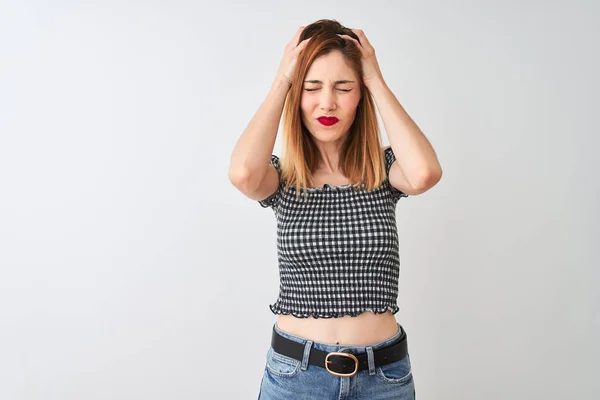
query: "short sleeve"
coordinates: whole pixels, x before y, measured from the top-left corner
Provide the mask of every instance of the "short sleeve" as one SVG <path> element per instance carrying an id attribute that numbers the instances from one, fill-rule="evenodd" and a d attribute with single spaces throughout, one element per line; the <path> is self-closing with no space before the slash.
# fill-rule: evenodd
<path id="1" fill-rule="evenodd" d="M 394 161 L 396 160 L 395 155 L 391 147 L 387 147 L 384 151 L 384 156 L 386 175 L 393 201 L 396 202 L 403 197 L 408 197 L 408 195 L 391 185 L 389 181 L 389 172 Z"/>
<path id="2" fill-rule="evenodd" d="M 270 207 L 275 208 L 278 202 L 280 194 L 281 188 L 281 169 L 279 159 L 277 155 L 272 154 L 271 156 L 270 163 L 276 170 L 278 174 L 280 183 L 278 187 L 277 191 L 267 198 L 262 200 L 258 201 L 261 206 L 265 208 Z"/>

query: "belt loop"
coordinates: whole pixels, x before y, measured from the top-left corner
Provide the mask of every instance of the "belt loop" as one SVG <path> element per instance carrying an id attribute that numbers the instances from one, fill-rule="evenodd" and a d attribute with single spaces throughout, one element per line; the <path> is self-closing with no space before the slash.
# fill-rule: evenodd
<path id="1" fill-rule="evenodd" d="M 314 341 L 308 340 L 307 340 L 305 344 L 305 345 L 302 362 L 301 366 L 301 370 L 306 370 L 308 366 L 309 356 L 310 356 L 310 352 L 313 342 Z"/>
<path id="2" fill-rule="evenodd" d="M 368 359 L 368 363 L 369 375 L 374 375 L 375 373 L 375 368 L 374 355 L 372 346 L 367 346 L 366 349 Z"/>

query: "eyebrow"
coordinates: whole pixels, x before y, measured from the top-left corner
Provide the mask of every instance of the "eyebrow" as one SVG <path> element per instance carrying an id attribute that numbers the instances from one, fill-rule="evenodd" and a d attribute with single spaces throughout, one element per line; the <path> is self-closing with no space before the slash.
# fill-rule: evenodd
<path id="1" fill-rule="evenodd" d="M 339 80 L 334 82 L 336 83 L 334 84 L 342 84 L 349 83 L 353 83 L 356 81 L 350 80 Z M 306 80 L 303 82 L 308 83 L 314 83 L 323 84 L 323 82 L 319 80 Z"/>

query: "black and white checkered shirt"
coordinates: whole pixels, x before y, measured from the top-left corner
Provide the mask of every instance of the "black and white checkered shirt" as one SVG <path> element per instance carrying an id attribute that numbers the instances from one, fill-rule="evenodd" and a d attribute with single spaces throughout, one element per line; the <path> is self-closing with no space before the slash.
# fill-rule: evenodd
<path id="1" fill-rule="evenodd" d="M 297 317 L 331 318 L 346 315 L 356 316 L 367 310 L 377 313 L 382 313 L 390 309 L 394 315 L 398 310 L 399 246 L 395 210 L 398 200 L 408 195 L 393 187 L 387 178 L 382 185 L 370 192 L 363 190 L 355 191 L 353 185 L 331 186 L 326 184 L 320 188 L 309 188 L 306 201 L 303 193 L 297 199 L 295 186 L 285 189 L 285 182 L 281 180 L 278 190 L 271 197 L 258 201 L 262 207 L 273 208 L 277 221 L 277 248 L 280 283 L 278 300 L 269 306 L 273 314 L 291 314 Z M 395 158 L 390 146 L 384 152 L 386 174 L 389 178 L 389 170 Z M 279 158 L 272 154 L 270 162 L 281 175 Z"/>

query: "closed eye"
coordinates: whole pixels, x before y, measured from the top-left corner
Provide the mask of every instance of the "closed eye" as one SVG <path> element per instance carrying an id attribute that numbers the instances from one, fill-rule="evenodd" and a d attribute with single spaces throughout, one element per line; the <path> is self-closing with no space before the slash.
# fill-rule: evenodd
<path id="1" fill-rule="evenodd" d="M 353 89 L 336 89 L 344 92 L 348 92 L 352 90 Z M 314 91 L 319 89 L 304 89 L 307 91 Z"/>

